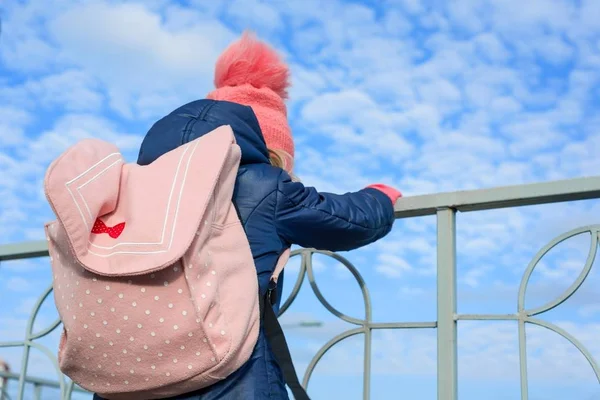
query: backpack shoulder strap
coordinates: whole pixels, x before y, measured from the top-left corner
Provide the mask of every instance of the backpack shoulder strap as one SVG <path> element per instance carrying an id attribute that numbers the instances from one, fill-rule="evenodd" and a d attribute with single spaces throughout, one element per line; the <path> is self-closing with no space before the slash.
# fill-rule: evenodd
<path id="1" fill-rule="evenodd" d="M 283 331 L 276 315 L 269 300 L 269 293 L 264 296 L 259 296 L 260 302 L 260 308 L 264 323 L 265 335 L 270 344 L 272 350 L 276 360 L 282 371 L 285 380 L 293 395 L 296 400 L 311 400 L 299 381 Z"/>
<path id="2" fill-rule="evenodd" d="M 277 283 L 279 275 L 280 275 L 288 261 L 289 261 L 291 251 L 288 247 L 280 256 L 276 265 L 271 279 L 276 283 Z"/>
<path id="3" fill-rule="evenodd" d="M 305 390 L 300 383 L 297 375 L 285 337 L 277 316 L 272 307 L 274 300 L 272 291 L 270 288 L 264 296 L 259 296 L 261 314 L 263 318 L 266 338 L 269 342 L 274 355 L 283 373 L 286 382 L 296 400 L 310 400 Z M 277 263 L 271 280 L 272 286 L 276 287 L 277 281 L 280 274 L 289 260 L 291 251 L 288 247 L 280 256 Z"/>

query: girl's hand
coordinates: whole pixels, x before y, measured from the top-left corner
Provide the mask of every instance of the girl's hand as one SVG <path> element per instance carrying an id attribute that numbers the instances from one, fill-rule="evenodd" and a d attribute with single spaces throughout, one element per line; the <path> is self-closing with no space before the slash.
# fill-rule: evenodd
<path id="1" fill-rule="evenodd" d="M 372 188 L 380 191 L 385 194 L 389 197 L 393 204 L 395 204 L 398 199 L 402 196 L 401 192 L 389 186 L 382 184 L 375 184 L 368 186 L 368 188 Z"/>

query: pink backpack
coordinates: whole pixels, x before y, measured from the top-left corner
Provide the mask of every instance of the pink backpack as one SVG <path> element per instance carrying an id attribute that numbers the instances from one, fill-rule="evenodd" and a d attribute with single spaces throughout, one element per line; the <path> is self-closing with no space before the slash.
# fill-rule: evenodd
<path id="1" fill-rule="evenodd" d="M 248 241 L 232 202 L 232 195 L 241 154 L 230 127 L 224 126 L 164 155 L 148 166 L 126 164 L 116 146 L 96 139 L 86 139 L 67 150 L 48 169 L 45 180 L 46 196 L 58 219 L 46 225 L 53 276 L 55 302 L 64 326 L 58 357 L 61 370 L 80 386 L 109 399 L 153 399 L 173 396 L 206 387 L 228 376 L 248 360 L 256 343 L 259 329 L 259 298 L 256 272 Z M 282 257 L 276 269 L 275 280 L 289 256 L 289 249 Z"/>

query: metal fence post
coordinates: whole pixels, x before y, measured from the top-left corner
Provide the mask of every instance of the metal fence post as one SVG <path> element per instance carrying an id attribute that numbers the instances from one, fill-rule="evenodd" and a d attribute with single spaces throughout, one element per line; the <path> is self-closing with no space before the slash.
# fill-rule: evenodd
<path id="1" fill-rule="evenodd" d="M 34 399 L 37 400 L 41 400 L 42 398 L 41 393 L 42 395 L 42 386 L 38 384 L 34 384 Z"/>
<path id="2" fill-rule="evenodd" d="M 5 400 L 8 398 L 7 391 L 8 378 L 4 377 L 0 377 L 0 400 Z M 10 373 L 10 368 L 8 364 L 0 358 L 0 372 L 6 373 Z"/>
<path id="3" fill-rule="evenodd" d="M 437 352 L 438 358 L 437 363 L 438 375 L 437 380 L 438 400 L 457 400 L 458 393 L 457 388 L 457 324 L 455 316 L 457 311 L 456 300 L 456 210 L 449 208 L 442 208 L 437 211 Z"/>

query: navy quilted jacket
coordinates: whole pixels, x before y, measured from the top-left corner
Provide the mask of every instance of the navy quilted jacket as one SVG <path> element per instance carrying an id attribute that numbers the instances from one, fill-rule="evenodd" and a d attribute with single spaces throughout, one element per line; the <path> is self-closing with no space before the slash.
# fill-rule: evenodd
<path id="1" fill-rule="evenodd" d="M 371 243 L 383 237 L 391 230 L 394 219 L 393 204 L 387 196 L 375 189 L 365 189 L 358 192 L 339 195 L 318 192 L 314 189 L 292 181 L 286 172 L 270 165 L 266 146 L 257 119 L 250 107 L 230 102 L 210 100 L 198 100 L 182 106 L 156 123 L 147 134 L 140 149 L 138 163 L 142 165 L 150 164 L 160 156 L 223 125 L 231 125 L 242 154 L 233 200 L 247 235 L 255 262 L 261 293 L 265 293 L 276 263 L 282 252 L 291 245 L 336 251 L 351 250 Z M 288 399 L 281 372 L 271 352 L 262 332 L 252 357 L 245 366 L 223 381 L 199 392 L 187 394 L 176 398 L 209 400 L 218 399 Z M 279 284 L 277 300 L 281 298 L 281 286 L 284 280 L 281 275 Z"/>

